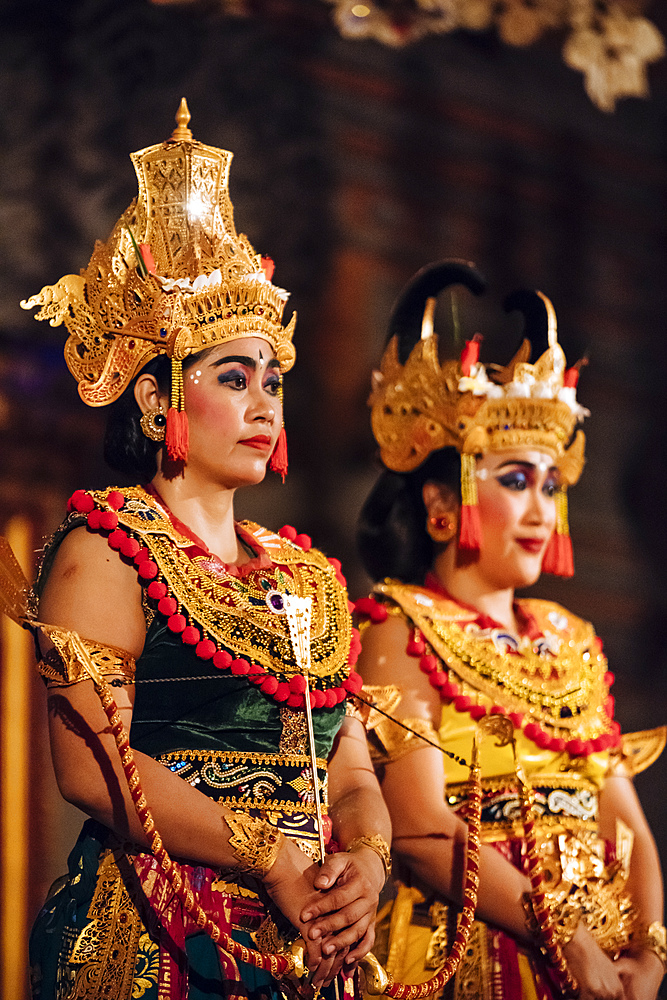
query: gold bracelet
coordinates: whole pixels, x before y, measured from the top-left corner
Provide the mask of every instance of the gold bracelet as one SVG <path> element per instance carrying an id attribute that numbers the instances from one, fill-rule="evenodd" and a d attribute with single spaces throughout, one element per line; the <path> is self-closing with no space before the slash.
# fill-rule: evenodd
<path id="1" fill-rule="evenodd" d="M 581 912 L 579 907 L 564 900 L 555 910 L 552 905 L 549 906 L 552 926 L 561 948 L 565 947 L 571 940 L 575 934 L 581 918 Z M 541 937 L 541 929 L 534 910 L 532 895 L 528 892 L 524 892 L 521 897 L 521 901 L 526 918 L 526 928 L 538 944 Z M 547 892 L 547 904 L 549 905 L 549 896 Z"/>
<path id="2" fill-rule="evenodd" d="M 239 870 L 261 879 L 266 876 L 273 866 L 285 839 L 284 834 L 268 822 L 259 818 L 254 818 L 242 812 L 231 812 L 225 814 L 224 818 L 232 834 L 229 839 L 229 844 L 238 862 Z"/>
<path id="3" fill-rule="evenodd" d="M 378 855 L 383 864 L 386 880 L 391 873 L 392 867 L 390 847 L 384 838 L 378 834 L 362 836 L 356 838 L 348 845 L 347 852 L 350 853 L 361 847 L 368 847 Z"/>
<path id="4" fill-rule="evenodd" d="M 646 929 L 642 937 L 638 939 L 637 946 L 639 950 L 649 951 L 655 954 L 663 964 L 663 968 L 667 971 L 667 931 L 664 925 L 658 921 L 654 921 Z"/>

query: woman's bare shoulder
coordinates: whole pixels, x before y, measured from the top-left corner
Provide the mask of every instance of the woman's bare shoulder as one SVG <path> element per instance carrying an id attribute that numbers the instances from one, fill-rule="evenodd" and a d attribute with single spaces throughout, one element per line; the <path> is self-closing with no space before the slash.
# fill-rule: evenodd
<path id="1" fill-rule="evenodd" d="M 401 701 L 395 714 L 401 718 L 420 717 L 437 724 L 439 713 L 439 695 L 429 683 L 427 676 L 419 669 L 419 659 L 408 655 L 406 649 L 411 630 L 410 624 L 402 615 L 390 614 L 384 622 L 367 626 L 362 637 L 362 650 L 357 667 L 367 686 L 394 686 L 401 691 Z"/>
<path id="2" fill-rule="evenodd" d="M 69 532 L 60 544 L 43 587 L 39 605 L 39 617 L 44 622 L 75 630 L 82 636 L 122 648 L 138 657 L 143 647 L 145 636 L 145 620 L 142 607 L 142 592 L 134 567 L 125 563 L 117 552 L 110 549 L 103 537 L 80 527 Z"/>

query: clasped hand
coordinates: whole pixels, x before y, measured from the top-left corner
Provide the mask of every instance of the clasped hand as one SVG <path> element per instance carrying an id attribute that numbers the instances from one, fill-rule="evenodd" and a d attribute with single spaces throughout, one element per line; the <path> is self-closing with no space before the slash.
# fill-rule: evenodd
<path id="1" fill-rule="evenodd" d="M 283 851 L 264 882 L 272 899 L 299 932 L 305 943 L 306 961 L 314 987 L 327 986 L 340 971 L 350 971 L 356 962 L 371 950 L 374 939 L 374 924 L 379 894 L 384 883 L 384 868 L 378 856 L 369 848 L 362 848 L 352 853 L 340 853 L 327 856 L 323 865 L 313 864 L 302 865 L 298 848 Z"/>

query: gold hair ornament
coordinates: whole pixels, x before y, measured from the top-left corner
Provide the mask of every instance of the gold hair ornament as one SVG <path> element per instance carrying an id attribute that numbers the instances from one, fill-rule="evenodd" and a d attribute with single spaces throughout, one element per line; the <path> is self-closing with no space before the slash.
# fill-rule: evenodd
<path id="1" fill-rule="evenodd" d="M 176 115 L 177 126 L 170 139 L 131 154 L 139 185 L 138 197 L 122 215 L 105 243 L 97 242 L 87 268 L 79 275 L 67 275 L 20 304 L 25 309 L 40 307 L 35 317 L 56 326 L 64 322 L 69 332 L 64 356 L 85 403 L 99 408 L 118 399 L 138 371 L 151 359 L 164 354 L 172 361 L 172 400 L 168 416 L 167 444 L 171 458 L 184 460 L 187 456 L 187 424 L 183 408 L 182 363 L 188 355 L 239 337 L 260 337 L 271 343 L 283 373 L 291 368 L 296 358 L 292 338 L 297 315 L 283 328 L 282 315 L 289 293 L 272 284 L 273 262 L 256 254 L 247 237 L 236 232 L 227 181 L 233 153 L 197 142 L 188 126 L 190 115 L 184 98 Z"/>
<path id="2" fill-rule="evenodd" d="M 452 446 L 461 454 L 461 506 L 458 544 L 461 549 L 478 552 L 481 542 L 477 489 L 476 457 L 485 453 L 523 447 L 540 448 L 551 454 L 560 474 L 561 488 L 557 496 L 558 524 L 551 546 L 545 554 L 545 570 L 569 577 L 573 572 L 567 517 L 566 487 L 577 483 L 583 469 L 585 436 L 577 426 L 588 413 L 576 400 L 579 365 L 566 369 L 565 355 L 557 339 L 556 313 L 551 302 L 543 293 L 516 292 L 506 300 L 506 309 L 518 308 L 531 318 L 539 315 L 540 326 L 547 336 L 548 348 L 533 365 L 528 362 L 532 345 L 526 339 L 508 366 L 491 365 L 492 378 L 479 360 L 480 335 L 467 341 L 459 359 L 439 362 L 437 336 L 433 331 L 433 294 L 459 281 L 478 295 L 483 288 L 482 279 L 470 263 L 443 260 L 427 266 L 410 281 L 399 297 L 389 326 L 392 336 L 373 380 L 370 402 L 372 427 L 385 467 L 403 474 L 418 469 L 433 452 Z M 421 337 L 414 328 L 420 308 Z"/>

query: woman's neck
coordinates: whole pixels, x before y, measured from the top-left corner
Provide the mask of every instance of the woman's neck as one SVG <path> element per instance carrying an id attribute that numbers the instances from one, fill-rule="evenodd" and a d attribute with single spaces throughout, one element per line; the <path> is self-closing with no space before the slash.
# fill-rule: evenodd
<path id="1" fill-rule="evenodd" d="M 456 553 L 451 545 L 434 559 L 433 572 L 447 592 L 455 599 L 491 618 L 514 634 L 518 634 L 519 630 L 514 610 L 514 588 L 496 589 L 492 588 L 487 581 L 482 580 L 477 572 L 475 562 L 457 566 Z"/>
<path id="2" fill-rule="evenodd" d="M 153 486 L 173 514 L 205 543 L 210 552 L 216 555 L 226 564 L 237 565 L 246 562 L 249 557 L 239 540 L 235 530 L 233 502 L 235 491 L 211 485 L 201 486 L 190 483 L 187 477 L 165 478 L 159 470 L 152 482 Z"/>

